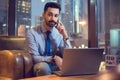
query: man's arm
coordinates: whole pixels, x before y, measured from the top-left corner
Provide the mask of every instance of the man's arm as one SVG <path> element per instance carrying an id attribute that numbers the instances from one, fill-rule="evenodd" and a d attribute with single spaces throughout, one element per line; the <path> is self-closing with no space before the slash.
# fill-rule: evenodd
<path id="1" fill-rule="evenodd" d="M 64 42 L 64 47 L 67 48 L 72 48 L 72 47 L 70 43 L 69 37 L 66 30 L 64 24 L 63 26 L 62 22 L 59 21 L 58 25 L 59 23 L 59 27 L 57 27 L 57 31 L 58 30 L 60 34 L 62 34 Z"/>
<path id="2" fill-rule="evenodd" d="M 35 56 L 33 55 L 34 62 L 36 63 L 43 62 L 43 61 L 46 62 L 50 62 L 54 59 L 53 58 L 52 56 Z"/>
<path id="3" fill-rule="evenodd" d="M 36 37 L 38 37 L 37 35 L 34 34 L 34 31 L 32 30 L 31 31 L 28 31 L 27 35 L 26 35 L 27 48 L 28 48 L 27 51 L 31 54 L 35 63 L 38 63 L 42 61 L 50 62 L 52 60 L 52 56 L 47 56 L 47 57 L 43 56 L 43 53 L 39 51 L 39 46 L 37 40 L 36 40 Z M 40 42 L 42 42 L 41 40 Z M 40 37 L 40 36 L 39 36 Z M 39 53 L 40 52 L 40 53 Z"/>
<path id="4" fill-rule="evenodd" d="M 63 53 L 63 49 L 66 48 L 72 48 L 71 44 L 70 43 L 69 37 L 65 28 L 63 24 L 61 22 L 59 23 L 60 25 L 61 26 L 57 27 L 57 29 L 62 36 L 63 36 L 63 40 L 61 40 L 60 46 L 59 50 L 60 48 L 60 53 L 62 54 Z M 62 63 L 63 61 L 61 57 L 56 55 L 54 56 L 54 60 L 56 64 L 59 68 L 61 70 Z"/>
<path id="5" fill-rule="evenodd" d="M 62 65 L 62 61 L 63 62 L 62 58 L 58 56 L 54 56 L 54 60 L 56 64 L 59 68 L 61 71 L 62 66 L 61 68 Z"/>

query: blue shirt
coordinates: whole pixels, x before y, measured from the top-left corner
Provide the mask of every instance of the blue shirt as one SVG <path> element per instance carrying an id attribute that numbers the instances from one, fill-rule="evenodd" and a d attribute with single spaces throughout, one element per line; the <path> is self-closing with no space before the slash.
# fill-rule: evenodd
<path id="1" fill-rule="evenodd" d="M 45 47 L 46 33 L 45 34 L 46 30 L 43 26 L 41 23 L 41 25 L 33 28 L 28 31 L 27 34 L 26 38 L 27 40 L 28 49 L 27 49 L 29 53 L 33 55 L 33 60 L 34 58 L 35 63 L 37 63 L 41 61 L 46 61 L 51 57 L 53 56 L 45 56 Z M 62 53 L 63 53 L 63 49 L 66 48 L 72 48 L 70 43 L 69 39 L 65 41 L 63 38 L 63 37 L 54 26 L 50 31 L 51 31 L 50 36 L 51 47 L 50 51 L 53 55 L 56 51 L 57 50 L 58 50 Z"/>

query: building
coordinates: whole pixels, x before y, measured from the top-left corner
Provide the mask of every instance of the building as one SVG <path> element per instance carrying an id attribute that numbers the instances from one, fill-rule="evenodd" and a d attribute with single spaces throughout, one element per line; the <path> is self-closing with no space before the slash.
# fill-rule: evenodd
<path id="1" fill-rule="evenodd" d="M 41 14 L 40 16 L 36 16 L 35 21 L 35 26 L 36 26 L 40 25 L 43 21 L 43 18 Z"/>
<path id="2" fill-rule="evenodd" d="M 16 24 L 17 22 L 16 26 L 19 27 L 20 25 L 24 25 L 27 27 L 25 28 L 30 28 L 31 26 L 31 0 L 16 0 Z"/>

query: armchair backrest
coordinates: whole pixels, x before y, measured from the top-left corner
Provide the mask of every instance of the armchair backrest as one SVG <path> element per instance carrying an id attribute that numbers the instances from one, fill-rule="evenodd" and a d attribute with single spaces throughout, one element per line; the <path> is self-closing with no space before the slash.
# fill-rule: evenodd
<path id="1" fill-rule="evenodd" d="M 26 39 L 24 37 L 12 36 L 1 36 L 0 39 L 0 50 L 24 50 L 26 46 L 25 41 Z"/>

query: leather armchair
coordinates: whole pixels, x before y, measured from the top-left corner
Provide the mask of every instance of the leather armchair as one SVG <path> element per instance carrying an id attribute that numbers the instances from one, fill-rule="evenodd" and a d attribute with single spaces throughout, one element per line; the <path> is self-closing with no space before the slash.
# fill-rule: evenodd
<path id="1" fill-rule="evenodd" d="M 22 78 L 33 77 L 33 63 L 31 55 L 27 52 L 25 51 L 26 47 L 25 42 L 25 38 L 21 37 L 13 37 L 3 36 L 5 37 L 0 37 L 0 79 L 5 80 L 6 78 L 10 78 L 7 80 L 11 79 L 9 80 L 16 80 Z"/>

